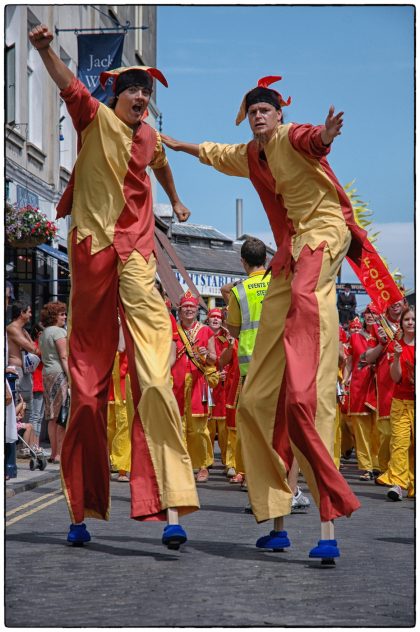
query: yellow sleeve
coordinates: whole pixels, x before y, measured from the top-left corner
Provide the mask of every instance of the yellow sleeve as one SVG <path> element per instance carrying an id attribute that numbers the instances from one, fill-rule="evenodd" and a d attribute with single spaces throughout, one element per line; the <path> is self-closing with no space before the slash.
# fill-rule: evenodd
<path id="1" fill-rule="evenodd" d="M 233 292 L 231 292 L 229 298 L 228 310 L 227 321 L 226 321 L 228 325 L 231 325 L 236 327 L 240 327 L 242 323 L 241 313 L 240 309 L 239 304 L 235 295 Z"/>
<path id="2" fill-rule="evenodd" d="M 165 167 L 168 162 L 163 144 L 160 135 L 155 129 L 157 137 L 156 148 L 155 146 L 154 154 L 149 166 L 153 169 L 159 169 Z"/>
<path id="3" fill-rule="evenodd" d="M 202 163 L 212 166 L 217 170 L 227 175 L 249 178 L 249 173 L 247 153 L 247 144 L 230 145 L 208 142 L 204 142 L 199 145 L 199 158 Z"/>

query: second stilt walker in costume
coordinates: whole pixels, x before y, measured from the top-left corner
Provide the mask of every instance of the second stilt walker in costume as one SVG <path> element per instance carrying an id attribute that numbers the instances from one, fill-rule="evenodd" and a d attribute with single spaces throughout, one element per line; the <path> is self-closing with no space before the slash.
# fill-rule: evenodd
<path id="1" fill-rule="evenodd" d="M 71 411 L 62 451 L 62 481 L 72 521 L 67 541 L 76 545 L 91 540 L 83 520 L 86 516 L 108 520 L 110 506 L 107 440 L 107 395 L 118 339 L 117 306 L 124 330 L 135 413 L 133 421 L 131 472 L 131 517 L 137 520 L 168 520 L 161 541 L 170 548 L 178 548 L 186 539 L 185 531 L 178 523 L 178 516 L 195 511 L 199 505 L 190 459 L 182 440 L 181 420 L 170 382 L 171 325 L 166 307 L 155 286 L 154 225 L 150 179 L 145 168 L 150 166 L 169 197 L 176 216 L 182 222 L 188 218 L 189 212 L 180 202 L 158 133 L 144 121 L 153 86 L 153 77 L 168 85 L 159 70 L 147 67 L 122 68 L 101 74 L 101 82 L 113 76 L 115 99 L 109 107 L 97 101 L 51 49 L 53 35 L 45 25 L 39 25 L 29 33 L 29 39 L 38 52 L 48 72 L 60 90 L 78 134 L 78 158 L 69 184 L 58 206 L 58 216 L 72 215 L 69 244 L 72 285 L 69 334 L 69 364 L 71 380 Z"/>
<path id="2" fill-rule="evenodd" d="M 392 281 L 385 292 L 383 278 L 389 283 L 389 277 L 362 229 L 356 225 L 351 204 L 326 160 L 332 142 L 342 132 L 343 112 L 336 114 L 331 106 L 324 126 L 282 124 L 282 107 L 290 104 L 278 92 L 267 87 L 282 77 L 264 77 L 244 98 L 236 120 L 237 125 L 247 117 L 254 137 L 249 144 L 227 145 L 207 142 L 197 145 L 163 137 L 165 144 L 172 149 L 189 153 L 227 175 L 249 178 L 259 195 L 270 222 L 278 250 L 271 263 L 272 279 L 265 298 L 254 351 L 245 385 L 239 401 L 238 420 L 252 510 L 258 522 L 274 518 L 274 530 L 256 542 L 259 548 L 281 549 L 291 544 L 283 527 L 283 517 L 291 512 L 292 492 L 287 482 L 287 474 L 295 454 L 320 512 L 321 524 L 321 539 L 308 555 L 329 561 L 340 555 L 334 533 L 333 519 L 349 515 L 361 506 L 333 462 L 334 429 L 338 351 L 338 321 L 335 280 L 346 253 L 352 260 L 354 269 L 364 278 L 371 265 L 375 264 L 375 281 L 381 276 L 381 297 L 384 301 L 399 292 Z M 366 276 L 365 284 L 371 294 L 378 296 L 378 284 L 373 287 Z"/>

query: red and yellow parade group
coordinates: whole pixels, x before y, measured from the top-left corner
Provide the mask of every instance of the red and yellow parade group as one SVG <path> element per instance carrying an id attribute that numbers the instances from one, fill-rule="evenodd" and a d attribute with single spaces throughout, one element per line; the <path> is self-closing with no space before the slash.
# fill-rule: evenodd
<path id="1" fill-rule="evenodd" d="M 245 485 L 256 522 L 273 521 L 273 527 L 255 543 L 259 549 L 281 550 L 291 545 L 284 521 L 297 503 L 310 506 L 297 485 L 299 470 L 305 479 L 320 516 L 320 538 L 308 555 L 332 566 L 340 553 L 335 533 L 335 519 L 353 514 L 361 504 L 338 469 L 340 457 L 355 449 L 362 479 L 387 486 L 389 498 L 402 499 L 402 488 L 414 495 L 413 447 L 414 443 L 414 314 L 363 230 L 355 221 L 351 203 L 327 161 L 334 139 L 341 134 L 344 114 L 331 107 L 323 125 L 283 123 L 283 109 L 292 102 L 268 86 L 282 77 L 266 76 L 244 95 L 235 123 L 248 119 L 253 138 L 248 144 L 187 143 L 160 134 L 144 121 L 155 78 L 167 87 L 165 76 L 156 69 L 142 66 L 109 70 L 101 79 L 113 81 L 114 98 L 108 106 L 97 101 L 51 49 L 53 34 L 42 24 L 28 34 L 66 105 L 78 135 L 79 151 L 71 179 L 58 207 L 60 217 L 70 214 L 69 253 L 72 285 L 69 311 L 68 342 L 71 408 L 61 455 L 61 476 L 71 518 L 67 541 L 78 546 L 92 539 L 84 518 L 110 518 L 110 464 L 119 482 L 130 482 L 132 518 L 139 521 L 158 520 L 165 522 L 162 543 L 175 550 L 188 539 L 179 518 L 200 508 L 197 487 L 211 477 L 216 437 L 228 483 Z M 205 323 L 199 321 L 199 296 L 188 290 L 175 305 L 168 305 L 157 288 L 151 184 L 146 168 L 151 168 L 168 196 L 178 221 L 186 221 L 190 214 L 179 198 L 164 147 L 186 152 L 227 175 L 248 178 L 259 195 L 278 248 L 267 270 L 265 244 L 251 237 L 242 244 L 241 257 L 247 279 L 221 289 L 226 307 L 209 310 Z M 339 331 L 335 280 L 345 256 L 372 299 L 362 318 L 351 321 L 349 332 Z"/>

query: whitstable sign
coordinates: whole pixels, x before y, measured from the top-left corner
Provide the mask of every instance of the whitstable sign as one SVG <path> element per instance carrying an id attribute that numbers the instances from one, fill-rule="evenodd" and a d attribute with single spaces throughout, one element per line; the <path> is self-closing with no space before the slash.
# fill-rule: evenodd
<path id="1" fill-rule="evenodd" d="M 220 288 L 226 284 L 235 282 L 236 281 L 247 278 L 246 275 L 226 275 L 209 272 L 188 271 L 189 276 L 199 292 L 201 296 L 214 296 L 221 297 Z M 184 290 L 186 291 L 188 287 L 178 271 L 175 272 L 176 277 Z"/>

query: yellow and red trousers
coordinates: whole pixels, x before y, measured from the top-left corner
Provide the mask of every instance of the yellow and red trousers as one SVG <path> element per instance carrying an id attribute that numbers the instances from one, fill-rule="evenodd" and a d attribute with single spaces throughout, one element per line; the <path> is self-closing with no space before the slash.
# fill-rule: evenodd
<path id="1" fill-rule="evenodd" d="M 297 260 L 292 262 L 292 273 L 288 275 L 283 271 L 273 277 L 265 298 L 255 346 L 249 370 L 239 402 L 237 424 L 241 440 L 250 500 L 257 522 L 286 515 L 291 511 L 292 491 L 287 482 L 287 475 L 295 455 L 320 512 L 321 521 L 328 521 L 341 516 L 348 516 L 361 505 L 336 467 L 332 457 L 334 450 L 336 406 L 336 383 L 338 360 L 338 320 L 335 281 L 338 270 L 349 246 L 350 234 L 343 236 L 341 252 L 334 258 L 325 242 L 314 250 L 304 246 Z"/>
<path id="2" fill-rule="evenodd" d="M 139 252 L 133 251 L 125 262 L 121 261 L 112 245 L 91 255 L 91 236 L 77 244 L 75 228 L 69 238 L 69 254 L 72 284 L 70 302 L 68 346 L 71 383 L 71 411 L 61 453 L 61 469 L 62 483 L 72 521 L 80 522 L 86 517 L 108 519 L 110 507 L 110 483 L 107 441 L 107 402 L 109 386 L 118 340 L 118 311 L 124 330 L 134 408 L 131 443 L 132 449 L 130 473 L 131 503 L 131 517 L 138 520 L 165 520 L 167 508 L 177 508 L 180 515 L 195 511 L 199 505 L 190 459 L 183 443 L 181 421 L 177 404 L 171 388 L 169 364 L 172 332 L 167 310 L 155 286 L 155 257 L 151 255 L 147 262 Z"/>

